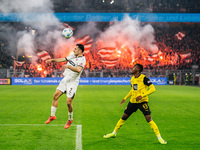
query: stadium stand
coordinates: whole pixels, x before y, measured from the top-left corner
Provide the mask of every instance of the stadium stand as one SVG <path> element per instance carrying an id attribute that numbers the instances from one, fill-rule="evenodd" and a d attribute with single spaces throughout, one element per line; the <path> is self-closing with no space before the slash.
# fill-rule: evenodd
<path id="1" fill-rule="evenodd" d="M 200 28 L 199 23 L 167 23 L 151 23 L 155 31 L 155 38 L 156 44 L 162 54 L 162 60 L 157 58 L 152 61 L 144 61 L 144 58 L 141 56 L 133 63 L 129 60 L 127 56 L 123 56 L 114 67 L 109 68 L 101 62 L 100 57 L 98 54 L 98 44 L 94 42 L 90 54 L 85 54 L 87 59 L 86 69 L 81 76 L 88 77 L 127 77 L 131 76 L 129 69 L 130 70 L 135 63 L 141 63 L 144 65 L 145 71 L 150 76 L 166 76 L 174 72 L 180 75 L 180 72 L 174 70 L 182 70 L 182 76 L 178 78 L 184 78 L 185 73 L 189 72 L 196 67 L 200 68 L 200 33 L 196 30 Z M 111 4 L 112 0 L 104 0 L 100 1 L 94 0 L 68 0 L 64 1 L 60 0 L 53 0 L 54 4 L 54 11 L 57 12 L 135 12 L 168 13 L 200 13 L 199 1 L 183 0 L 185 1 L 179 0 L 175 2 L 171 0 L 138 0 L 134 1 L 130 0 L 123 0 L 125 1 L 116 0 Z M 30 60 L 21 56 L 18 57 L 18 61 L 25 61 L 25 63 L 18 66 L 14 66 L 14 61 L 12 58 L 12 51 L 7 43 L 9 39 L 5 39 L 4 36 L 0 36 L 0 69 L 9 69 L 10 72 L 5 72 L 0 75 L 4 78 L 6 73 L 8 77 L 55 77 L 62 76 L 61 64 L 52 63 L 51 65 L 46 65 L 40 58 L 37 62 L 41 64 L 40 66 L 31 64 Z M 0 26 L 6 24 L 18 30 L 26 29 L 24 25 L 18 22 L 1 22 Z M 109 22 L 99 22 L 97 26 L 99 30 L 103 31 L 110 26 Z M 179 32 L 183 32 L 184 37 L 178 40 L 174 36 Z M 183 52 L 191 55 L 186 59 L 182 59 Z M 51 56 L 54 57 L 54 52 L 48 51 Z M 2 28 L 0 28 L 1 35 L 5 34 Z M 166 24 L 167 28 L 163 29 Z"/>
<path id="2" fill-rule="evenodd" d="M 147 12 L 158 13 L 199 13 L 200 11 L 200 7 L 199 9 L 200 2 L 199 1 L 191 0 L 175 0 L 177 1 L 169 0 L 134 0 L 136 1 L 130 0 L 122 0 L 124 1 L 118 0 L 73 0 L 75 1 L 69 0 L 65 1 L 59 0 L 54 0 L 54 4 L 55 6 L 54 8 L 56 12 L 144 12 L 149 13 Z"/>

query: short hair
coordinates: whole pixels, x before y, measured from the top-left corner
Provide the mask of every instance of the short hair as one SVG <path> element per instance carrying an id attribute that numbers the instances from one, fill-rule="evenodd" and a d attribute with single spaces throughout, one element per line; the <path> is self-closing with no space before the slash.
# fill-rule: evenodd
<path id="1" fill-rule="evenodd" d="M 140 73 L 143 71 L 143 66 L 140 64 L 136 64 L 137 67 L 138 65 Z"/>
<path id="2" fill-rule="evenodd" d="M 84 45 L 80 44 L 76 44 L 77 47 L 78 45 L 78 48 L 82 50 L 83 53 L 84 51 Z"/>

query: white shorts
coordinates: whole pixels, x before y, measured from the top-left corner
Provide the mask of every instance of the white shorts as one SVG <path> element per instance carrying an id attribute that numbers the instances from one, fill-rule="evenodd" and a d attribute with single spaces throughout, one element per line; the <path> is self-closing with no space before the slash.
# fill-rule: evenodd
<path id="1" fill-rule="evenodd" d="M 64 93 L 66 92 L 67 96 L 67 97 L 72 98 L 73 98 L 76 92 L 78 85 L 78 83 L 74 81 L 69 81 L 67 82 L 65 78 L 63 78 L 57 88 L 59 90 Z"/>

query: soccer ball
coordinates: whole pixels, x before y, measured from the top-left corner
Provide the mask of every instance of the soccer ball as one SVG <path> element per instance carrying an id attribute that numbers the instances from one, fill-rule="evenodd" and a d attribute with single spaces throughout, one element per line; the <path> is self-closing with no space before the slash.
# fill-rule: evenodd
<path id="1" fill-rule="evenodd" d="M 69 28 L 65 28 L 62 32 L 62 36 L 68 39 L 73 35 L 73 31 Z"/>

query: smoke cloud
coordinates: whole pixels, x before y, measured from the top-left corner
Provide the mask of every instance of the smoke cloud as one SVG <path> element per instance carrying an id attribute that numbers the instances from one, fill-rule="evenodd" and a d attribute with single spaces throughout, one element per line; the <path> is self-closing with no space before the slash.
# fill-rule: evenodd
<path id="1" fill-rule="evenodd" d="M 98 29 L 97 24 L 98 23 L 93 22 L 89 22 L 87 23 L 77 27 L 77 32 L 78 30 L 77 36 L 80 37 L 85 35 L 86 34 L 87 34 L 94 38 L 97 37 L 95 36 L 99 34 L 102 32 Z"/>
<path id="2" fill-rule="evenodd" d="M 70 53 L 73 48 L 75 44 L 75 40 L 74 36 L 69 39 L 64 39 L 61 35 L 62 29 L 64 28 L 62 24 L 54 14 L 53 8 L 53 4 L 51 0 L 1 0 L 0 5 L 0 12 L 7 13 L 14 12 L 19 13 L 18 18 L 22 20 L 23 25 L 32 28 L 27 31 L 19 31 L 15 30 L 10 26 L 4 27 L 7 31 L 5 36 L 10 42 L 10 49 L 15 50 L 17 44 L 17 54 L 34 55 L 35 49 L 43 49 L 47 51 L 54 51 L 57 57 L 61 56 L 64 57 Z M 75 31 L 76 33 L 76 37 L 79 38 L 87 34 L 88 34 L 93 38 L 99 37 L 100 39 L 104 41 L 104 47 L 115 47 L 119 43 L 128 47 L 129 47 L 133 54 L 137 53 L 136 49 L 137 45 L 147 49 L 153 53 L 157 53 L 158 49 L 154 42 L 154 31 L 153 27 L 149 24 L 142 24 L 137 20 L 132 20 L 129 16 L 125 16 L 123 21 L 117 23 L 117 21 L 103 32 L 99 30 L 97 26 L 98 24 L 94 22 L 89 22 L 77 27 Z M 23 15 L 23 13 L 31 14 L 28 12 L 35 13 L 33 16 L 28 15 Z M 35 34 L 33 36 L 32 30 L 35 30 Z M 15 35 L 13 38 L 13 34 Z"/>
<path id="3" fill-rule="evenodd" d="M 26 31 L 17 31 L 17 29 L 16 28 L 13 32 L 13 27 L 9 26 L 6 24 L 2 27 L 6 29 L 5 34 L 6 38 L 10 43 L 10 48 L 8 49 L 15 50 L 16 50 L 16 46 L 17 44 L 17 50 L 16 54 L 18 55 L 22 54 L 27 55 L 34 55 L 36 49 L 42 49 L 49 51 L 49 49 L 47 50 L 47 48 L 51 47 L 50 51 L 57 51 L 61 50 L 59 45 L 62 44 L 66 46 L 65 49 L 70 48 L 69 43 L 70 43 L 75 39 L 68 40 L 64 39 L 61 35 L 61 34 L 63 27 L 62 23 L 58 20 L 54 14 L 53 9 L 53 4 L 51 0 L 2 0 L 0 3 L 0 12 L 5 13 L 18 13 L 17 19 L 21 20 L 21 23 L 28 28 Z M 16 45 L 13 45 L 14 42 Z M 14 35 L 15 39 L 13 37 Z"/>
<path id="4" fill-rule="evenodd" d="M 4 13 L 17 12 L 21 13 L 22 12 L 51 12 L 53 9 L 53 5 L 51 1 L 49 0 L 1 0 L 0 5 L 0 11 L 2 11 Z"/>
<path id="5" fill-rule="evenodd" d="M 135 48 L 138 46 L 140 46 L 144 48 L 149 50 L 150 52 L 155 53 L 158 51 L 158 47 L 153 43 L 155 42 L 154 35 L 154 31 L 153 27 L 149 24 L 142 25 L 138 20 L 132 20 L 129 16 L 125 16 L 124 20 L 120 22 L 116 22 L 105 31 L 106 32 L 101 33 L 100 38 L 101 39 L 102 39 L 106 47 L 107 46 L 111 46 L 116 47 L 118 43 L 122 45 L 128 46 L 131 50 L 133 54 L 137 53 Z"/>

